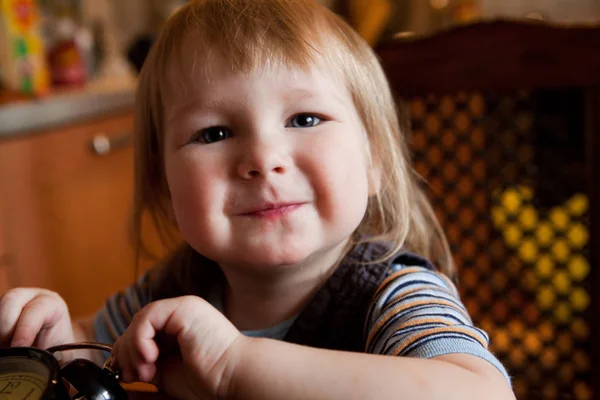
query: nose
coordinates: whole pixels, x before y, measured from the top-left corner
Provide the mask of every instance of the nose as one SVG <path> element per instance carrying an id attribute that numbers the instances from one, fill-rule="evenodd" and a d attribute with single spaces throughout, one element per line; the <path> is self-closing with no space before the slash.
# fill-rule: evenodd
<path id="1" fill-rule="evenodd" d="M 240 158 L 238 165 L 238 173 L 241 178 L 248 179 L 265 178 L 271 174 L 283 174 L 287 172 L 291 163 L 289 152 L 284 143 L 278 143 L 273 141 L 259 140 L 255 140 L 242 148 Z"/>

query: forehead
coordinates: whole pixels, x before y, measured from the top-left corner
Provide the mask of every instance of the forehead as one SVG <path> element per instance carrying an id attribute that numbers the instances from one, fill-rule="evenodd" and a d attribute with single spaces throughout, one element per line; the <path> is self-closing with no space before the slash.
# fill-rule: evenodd
<path id="1" fill-rule="evenodd" d="M 339 96 L 348 94 L 347 87 L 343 72 L 330 57 L 325 57 L 316 52 L 303 60 L 283 59 L 253 59 L 242 65 L 234 62 L 220 52 L 210 48 L 202 49 L 194 45 L 193 41 L 189 40 L 183 43 L 182 50 L 177 57 L 172 57 L 166 65 L 164 79 L 160 80 L 162 87 L 162 92 L 168 104 L 177 99 L 179 104 L 187 99 L 193 99 L 199 96 L 210 96 L 211 91 L 229 85 L 231 90 L 235 90 L 237 85 L 245 84 L 268 85 L 275 89 L 309 89 L 314 92 L 334 92 Z"/>

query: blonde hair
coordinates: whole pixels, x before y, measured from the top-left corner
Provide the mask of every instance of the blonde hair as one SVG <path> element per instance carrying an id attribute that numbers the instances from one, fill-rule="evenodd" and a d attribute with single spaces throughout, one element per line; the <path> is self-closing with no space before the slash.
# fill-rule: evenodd
<path id="1" fill-rule="evenodd" d="M 181 67 L 183 42 L 191 39 L 195 49 L 194 60 L 209 65 L 208 56 L 216 53 L 229 64 L 233 72 L 245 72 L 274 65 L 308 68 L 318 62 L 325 62 L 344 79 L 368 136 L 372 162 L 378 169 L 381 177 L 379 193 L 370 199 L 364 218 L 353 236 L 353 244 L 363 241 L 387 241 L 392 244 L 386 258 L 403 247 L 436 261 L 446 273 L 453 273 L 453 262 L 445 236 L 428 201 L 418 184 L 418 175 L 411 169 L 408 147 L 400 128 L 394 100 L 385 75 L 372 49 L 347 23 L 326 8 L 311 0 L 196 0 L 190 2 L 170 18 L 153 47 L 142 69 L 137 96 L 136 109 L 134 238 L 137 250 L 145 248 L 142 236 L 142 216 L 148 212 L 166 243 L 174 243 L 166 233 L 170 231 L 167 205 L 168 191 L 163 162 L 163 98 L 167 68 Z"/>

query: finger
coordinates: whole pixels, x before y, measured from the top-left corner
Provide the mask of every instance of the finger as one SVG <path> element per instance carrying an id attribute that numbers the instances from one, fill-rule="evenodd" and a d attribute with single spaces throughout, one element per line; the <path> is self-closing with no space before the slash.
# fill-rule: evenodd
<path id="1" fill-rule="evenodd" d="M 140 322 L 138 328 L 138 336 L 145 339 L 153 338 L 159 330 L 165 334 L 174 336 L 185 327 L 181 318 L 176 318 L 176 312 L 181 306 L 185 298 L 178 297 L 164 300 L 150 304 L 143 309 L 139 315 Z M 194 314 L 187 314 L 188 318 L 193 318 Z"/>
<path id="2" fill-rule="evenodd" d="M 142 364 L 137 367 L 137 373 L 139 381 L 144 382 L 152 382 L 156 374 L 157 370 L 156 364 L 152 363 L 144 363 L 146 364 Z"/>
<path id="3" fill-rule="evenodd" d="M 176 339 L 182 347 L 182 351 L 186 345 L 200 341 L 200 335 L 205 335 L 208 333 L 202 327 L 211 325 L 208 321 L 216 314 L 219 318 L 223 318 L 221 314 L 209 304 L 200 298 L 193 296 L 185 296 L 181 297 L 168 299 L 153 303 L 145 307 L 140 315 L 140 319 L 143 319 L 139 326 L 139 336 L 145 340 L 152 338 L 156 335 L 156 332 L 161 332 L 167 338 Z"/>
<path id="4" fill-rule="evenodd" d="M 168 349 L 165 342 L 166 338 L 163 329 L 166 320 L 160 317 L 167 317 L 163 314 L 170 311 L 166 310 L 159 306 L 161 302 L 157 302 L 145 307 L 139 312 L 135 316 L 128 330 L 131 337 L 130 345 L 136 350 L 136 362 L 141 364 L 146 363 L 155 363 L 159 356 L 159 347 L 164 350 Z"/>
<path id="5" fill-rule="evenodd" d="M 124 360 L 124 372 L 125 372 L 123 377 L 126 382 L 133 382 L 138 380 L 137 370 L 133 361 L 133 355 L 134 351 L 131 345 L 129 345 L 123 348 Z"/>
<path id="6" fill-rule="evenodd" d="M 151 307 L 150 309 L 143 310 L 143 312 L 136 316 L 137 318 L 131 329 L 132 341 L 132 348 L 136 349 L 137 357 L 136 362 L 141 363 L 155 363 L 159 356 L 159 350 L 158 341 L 160 333 L 149 324 L 148 316 L 151 311 Z"/>
<path id="7" fill-rule="evenodd" d="M 0 343 L 2 346 L 6 346 L 10 345 L 16 325 L 23 308 L 40 291 L 33 289 L 27 289 L 21 288 L 19 289 L 14 289 L 7 292 L 0 298 Z"/>
<path id="8" fill-rule="evenodd" d="M 57 302 L 55 296 L 46 294 L 40 294 L 29 301 L 23 308 L 16 325 L 11 344 L 11 346 L 31 346 L 42 331 L 47 330 L 39 339 L 38 347 L 46 348 L 49 343 L 53 343 L 53 328 L 59 324 L 66 311 Z"/>
<path id="9" fill-rule="evenodd" d="M 120 371 L 122 379 L 126 382 L 142 381 L 146 382 L 151 380 L 155 373 L 156 368 L 153 362 L 146 362 L 141 355 L 136 342 L 135 323 L 132 321 L 126 332 L 119 338 L 113 347 L 113 361 L 111 367 Z"/>
<path id="10" fill-rule="evenodd" d="M 117 366 L 122 372 L 122 377 L 127 383 L 138 379 L 144 381 L 151 381 L 154 377 L 156 373 L 156 362 L 159 356 L 159 347 L 156 342 L 158 332 L 164 328 L 171 310 L 177 309 L 178 301 L 167 301 L 167 307 L 159 305 L 165 301 L 153 303 L 145 307 L 135 315 L 126 332 L 118 339 L 113 348 L 113 352 Z"/>
<path id="11" fill-rule="evenodd" d="M 110 367 L 114 370 L 118 371 L 121 378 L 124 382 L 134 382 L 136 379 L 135 369 L 130 361 L 129 339 L 128 330 L 122 336 L 117 339 L 113 346 L 112 355 L 112 360 Z"/>

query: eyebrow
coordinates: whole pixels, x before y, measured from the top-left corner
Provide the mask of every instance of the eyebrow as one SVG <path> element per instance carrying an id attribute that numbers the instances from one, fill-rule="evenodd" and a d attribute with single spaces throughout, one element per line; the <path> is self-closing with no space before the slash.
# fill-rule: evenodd
<path id="1" fill-rule="evenodd" d="M 316 98 L 320 98 L 325 97 L 313 91 L 302 88 L 295 88 L 290 90 L 291 95 L 286 95 L 286 100 L 292 98 L 295 100 L 304 100 Z M 345 106 L 346 103 L 343 97 L 338 93 L 329 93 L 326 97 L 328 98 L 330 97 L 336 100 L 340 104 Z"/>
<path id="2" fill-rule="evenodd" d="M 308 99 L 318 97 L 318 94 L 312 91 L 306 89 L 300 88 L 293 88 L 287 92 L 286 93 L 285 97 L 287 99 L 291 97 L 295 99 L 303 99 L 301 100 Z"/>

